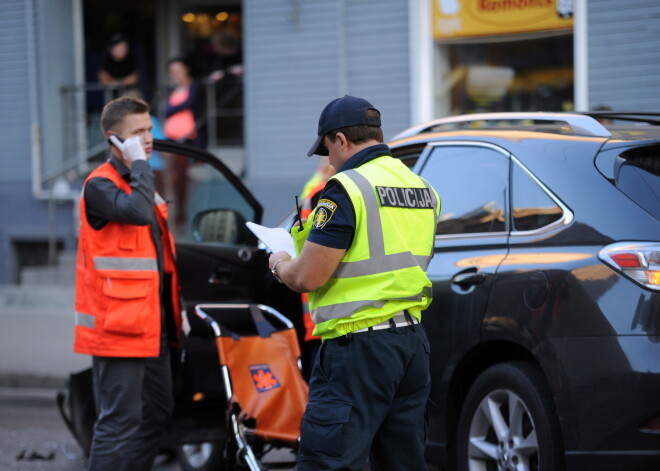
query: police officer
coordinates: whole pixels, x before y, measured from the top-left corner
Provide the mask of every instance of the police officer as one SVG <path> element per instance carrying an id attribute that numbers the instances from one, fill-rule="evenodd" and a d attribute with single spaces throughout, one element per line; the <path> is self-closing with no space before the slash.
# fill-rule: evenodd
<path id="1" fill-rule="evenodd" d="M 153 147 L 152 124 L 147 103 L 134 97 L 122 97 L 107 103 L 101 115 L 101 126 L 112 147 L 112 156 L 89 175 L 85 182 L 80 204 L 80 228 L 76 279 L 75 352 L 92 355 L 93 378 L 97 415 L 89 461 L 89 470 L 150 470 L 160 446 L 160 440 L 173 408 L 172 382 L 169 347 L 178 344 L 181 321 L 181 309 L 173 239 L 168 229 L 166 204 L 154 190 L 154 176 L 147 162 Z"/>
<path id="2" fill-rule="evenodd" d="M 383 142 L 380 114 L 367 100 L 345 95 L 329 103 L 320 115 L 317 138 L 308 154 L 328 155 L 337 174 L 329 180 L 315 209 L 302 228 L 294 227 L 292 233 L 299 256 L 293 259 L 284 251 L 270 255 L 269 266 L 276 279 L 296 291 L 308 292 L 312 318 L 316 325 L 314 332 L 323 342 L 313 368 L 309 391 L 309 402 L 303 419 L 297 470 L 362 470 L 369 456 L 375 469 L 400 470 L 425 470 L 424 453 L 426 434 L 425 410 L 430 388 L 429 344 L 420 322 L 422 312 L 431 302 L 431 284 L 425 272 L 432 254 L 440 201 L 434 189 L 397 159 Z"/>

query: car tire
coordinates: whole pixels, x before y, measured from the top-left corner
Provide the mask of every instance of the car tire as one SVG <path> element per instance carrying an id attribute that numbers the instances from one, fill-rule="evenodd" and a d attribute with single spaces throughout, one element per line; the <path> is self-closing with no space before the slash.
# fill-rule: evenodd
<path id="1" fill-rule="evenodd" d="M 493 469 L 508 470 L 524 469 L 532 471 L 558 471 L 564 469 L 563 450 L 560 427 L 551 393 L 540 370 L 531 364 L 523 362 L 512 362 L 495 365 L 489 368 L 478 377 L 470 389 L 461 412 L 457 429 L 456 446 L 456 470 L 461 471 L 480 471 Z"/>
<path id="2" fill-rule="evenodd" d="M 221 442 L 202 442 L 204 443 L 187 444 L 181 445 L 177 447 L 177 454 L 178 462 L 183 471 L 221 471 L 225 469 L 225 464 L 223 455 L 224 447 Z"/>

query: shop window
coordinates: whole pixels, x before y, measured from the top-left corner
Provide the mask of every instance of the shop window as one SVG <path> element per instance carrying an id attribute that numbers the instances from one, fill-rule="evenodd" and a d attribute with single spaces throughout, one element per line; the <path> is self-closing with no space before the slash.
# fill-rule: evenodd
<path id="1" fill-rule="evenodd" d="M 504 41 L 495 39 L 489 41 L 453 44 L 438 43 L 439 55 L 446 71 L 440 72 L 437 78 L 438 94 L 438 108 L 440 115 L 482 112 L 513 111 L 570 111 L 574 109 L 573 98 L 573 34 L 566 33 L 542 38 Z"/>

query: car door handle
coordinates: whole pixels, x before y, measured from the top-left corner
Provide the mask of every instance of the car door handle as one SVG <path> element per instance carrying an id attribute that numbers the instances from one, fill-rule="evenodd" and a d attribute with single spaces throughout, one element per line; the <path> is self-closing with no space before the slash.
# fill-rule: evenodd
<path id="1" fill-rule="evenodd" d="M 215 286 L 224 284 L 228 283 L 231 277 L 231 270 L 227 269 L 216 269 L 210 276 L 208 279 L 208 283 Z"/>
<path id="2" fill-rule="evenodd" d="M 477 272 L 472 271 L 460 273 L 454 276 L 451 283 L 459 285 L 462 289 L 466 289 L 470 287 L 484 282 L 486 278 L 484 274 Z"/>

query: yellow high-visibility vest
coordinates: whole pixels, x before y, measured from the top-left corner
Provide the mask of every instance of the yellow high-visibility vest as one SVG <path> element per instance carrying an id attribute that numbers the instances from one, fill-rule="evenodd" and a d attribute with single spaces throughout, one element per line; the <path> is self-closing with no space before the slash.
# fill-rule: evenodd
<path id="1" fill-rule="evenodd" d="M 355 232 L 353 241 L 332 277 L 320 288 L 309 294 L 311 313 L 316 326 L 314 333 L 325 340 L 377 324 L 404 310 L 421 321 L 421 312 L 428 307 L 432 298 L 431 283 L 425 273 L 433 253 L 436 226 L 440 211 L 440 200 L 436 192 L 426 181 L 409 170 L 401 161 L 390 156 L 382 156 L 332 177 L 342 185 L 352 202 L 355 213 Z M 314 221 L 319 206 L 309 220 Z"/>

